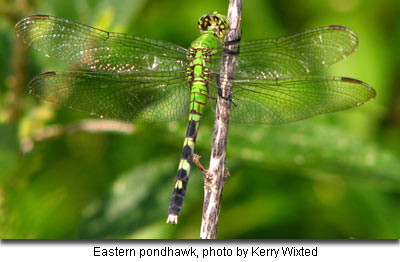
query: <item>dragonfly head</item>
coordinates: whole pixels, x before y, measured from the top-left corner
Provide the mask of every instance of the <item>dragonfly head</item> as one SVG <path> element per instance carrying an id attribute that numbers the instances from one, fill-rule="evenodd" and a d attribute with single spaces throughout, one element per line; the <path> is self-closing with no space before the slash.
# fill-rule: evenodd
<path id="1" fill-rule="evenodd" d="M 226 35 L 229 29 L 229 22 L 227 18 L 223 15 L 216 12 L 212 13 L 214 14 L 208 14 L 204 15 L 199 19 L 198 23 L 198 27 L 200 31 L 202 34 L 208 32 L 208 33 L 212 33 L 217 37 L 221 39 Z"/>

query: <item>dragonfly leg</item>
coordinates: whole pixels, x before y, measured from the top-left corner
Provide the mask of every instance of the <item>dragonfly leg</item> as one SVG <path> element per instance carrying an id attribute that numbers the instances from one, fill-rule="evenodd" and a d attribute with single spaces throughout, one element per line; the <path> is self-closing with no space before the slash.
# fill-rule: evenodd
<path id="1" fill-rule="evenodd" d="M 241 39 L 241 30 L 239 29 L 240 30 L 237 38 L 229 41 L 225 41 L 224 44 L 224 52 L 231 55 L 238 55 L 239 53 L 240 46 L 239 43 Z M 238 48 L 234 48 L 237 50 L 235 51 L 230 50 L 232 46 L 233 45 L 238 45 Z"/>
<path id="2" fill-rule="evenodd" d="M 229 100 L 236 108 L 237 104 L 234 100 L 233 100 L 231 96 L 223 96 L 222 93 L 221 87 L 220 89 L 218 84 L 218 93 L 219 97 L 223 98 L 221 99 Z"/>
<path id="3" fill-rule="evenodd" d="M 227 49 L 224 48 L 224 52 L 230 55 L 238 55 L 239 53 L 239 49 L 236 51 L 234 51 Z"/>
<path id="4" fill-rule="evenodd" d="M 242 33 L 242 32 L 239 28 L 239 33 L 237 38 L 229 41 L 225 41 L 224 44 L 225 45 L 229 45 L 234 44 L 240 42 Z"/>

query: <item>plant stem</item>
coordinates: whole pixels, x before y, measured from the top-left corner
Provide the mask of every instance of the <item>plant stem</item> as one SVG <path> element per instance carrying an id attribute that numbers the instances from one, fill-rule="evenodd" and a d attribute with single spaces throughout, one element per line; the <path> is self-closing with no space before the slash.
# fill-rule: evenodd
<path id="1" fill-rule="evenodd" d="M 228 19 L 230 23 L 230 30 L 225 39 L 225 43 L 229 43 L 238 42 L 234 45 L 231 44 L 226 46 L 222 59 L 222 65 L 220 73 L 220 83 L 219 87 L 221 92 L 217 99 L 216 113 L 215 117 L 211 156 L 208 174 L 205 178 L 203 212 L 200 239 L 216 239 L 221 202 L 222 193 L 228 174 L 225 165 L 230 108 L 231 104 L 232 82 L 237 55 L 239 51 L 240 29 L 240 25 L 242 5 L 242 0 L 230 0 L 228 15 Z"/>

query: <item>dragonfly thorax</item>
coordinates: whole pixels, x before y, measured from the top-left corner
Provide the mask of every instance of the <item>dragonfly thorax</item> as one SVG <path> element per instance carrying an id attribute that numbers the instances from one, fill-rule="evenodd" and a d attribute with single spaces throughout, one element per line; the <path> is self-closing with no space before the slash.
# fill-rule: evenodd
<path id="1" fill-rule="evenodd" d="M 187 55 L 188 61 L 186 72 L 186 77 L 191 83 L 194 81 L 198 82 L 202 82 L 205 84 L 208 82 L 209 70 L 208 68 L 209 64 L 210 49 L 207 47 L 194 47 L 190 47 Z"/>
<path id="2" fill-rule="evenodd" d="M 211 33 L 215 35 L 217 37 L 221 39 L 222 38 L 226 35 L 229 29 L 229 22 L 227 18 L 223 15 L 216 12 L 212 13 L 214 14 L 208 14 L 204 15 L 199 19 L 198 23 L 198 27 L 200 31 L 202 34 L 207 33 Z"/>

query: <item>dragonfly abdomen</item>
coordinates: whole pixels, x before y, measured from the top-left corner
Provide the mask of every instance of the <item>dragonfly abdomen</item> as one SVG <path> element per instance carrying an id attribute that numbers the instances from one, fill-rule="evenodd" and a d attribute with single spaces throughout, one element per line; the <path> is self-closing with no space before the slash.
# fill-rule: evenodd
<path id="1" fill-rule="evenodd" d="M 186 193 L 193 156 L 200 120 L 209 99 L 208 88 L 208 53 L 209 55 L 208 48 L 195 48 L 191 47 L 189 51 L 188 58 L 189 60 L 187 72 L 187 78 L 191 85 L 189 116 L 189 120 L 184 142 L 181 158 L 179 164 L 178 171 L 174 186 L 169 208 L 169 214 L 167 222 L 174 224 L 176 224 L 180 212 L 182 208 L 184 198 Z"/>

